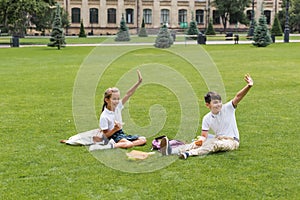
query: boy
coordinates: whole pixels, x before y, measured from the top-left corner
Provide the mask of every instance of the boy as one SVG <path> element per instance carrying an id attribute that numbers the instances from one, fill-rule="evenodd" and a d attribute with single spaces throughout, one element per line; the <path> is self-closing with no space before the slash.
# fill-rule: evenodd
<path id="1" fill-rule="evenodd" d="M 235 111 L 238 104 L 248 92 L 253 85 L 253 81 L 249 74 L 246 74 L 244 79 L 247 83 L 247 85 L 239 91 L 233 99 L 225 104 L 222 104 L 221 96 L 215 92 L 208 92 L 205 96 L 206 107 L 210 109 L 210 112 L 206 114 L 203 118 L 202 123 L 202 130 L 201 134 L 196 141 L 190 144 L 180 147 L 176 149 L 171 149 L 168 143 L 168 138 L 166 137 L 162 139 L 161 144 L 161 151 L 163 155 L 174 154 L 178 154 L 180 159 L 186 159 L 190 156 L 204 155 L 215 152 L 222 151 L 228 151 L 237 149 L 239 146 L 239 132 L 237 126 L 235 115 Z M 212 138 L 208 137 L 208 131 L 211 130 L 215 133 L 215 137 Z"/>

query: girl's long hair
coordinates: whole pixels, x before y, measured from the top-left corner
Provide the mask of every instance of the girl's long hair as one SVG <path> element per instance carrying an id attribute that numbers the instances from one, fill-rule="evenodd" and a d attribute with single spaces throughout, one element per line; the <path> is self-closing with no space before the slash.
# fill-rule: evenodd
<path id="1" fill-rule="evenodd" d="M 119 89 L 115 87 L 111 88 L 109 88 L 105 91 L 104 96 L 102 109 L 101 113 L 102 113 L 107 105 L 106 101 L 104 100 L 106 99 L 110 99 L 112 95 L 112 93 L 117 92 L 119 92 Z"/>

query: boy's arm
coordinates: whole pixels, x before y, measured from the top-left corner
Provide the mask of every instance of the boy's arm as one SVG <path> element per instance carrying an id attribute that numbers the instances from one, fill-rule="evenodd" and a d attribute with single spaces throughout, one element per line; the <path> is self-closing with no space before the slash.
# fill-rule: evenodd
<path id="1" fill-rule="evenodd" d="M 208 131 L 204 130 L 202 130 L 201 135 L 202 136 L 198 136 L 198 138 L 195 142 L 196 145 L 198 146 L 202 146 L 203 142 L 204 143 L 208 136 Z"/>
<path id="2" fill-rule="evenodd" d="M 126 94 L 122 99 L 122 104 L 124 105 L 128 100 L 134 93 L 138 87 L 142 82 L 142 78 L 141 74 L 139 70 L 137 70 L 138 77 L 138 81 L 128 90 Z"/>
<path id="3" fill-rule="evenodd" d="M 246 74 L 244 78 L 244 79 L 247 83 L 247 85 L 239 91 L 233 99 L 232 102 L 234 107 L 237 107 L 238 104 L 248 92 L 253 85 L 253 81 L 249 74 Z"/>

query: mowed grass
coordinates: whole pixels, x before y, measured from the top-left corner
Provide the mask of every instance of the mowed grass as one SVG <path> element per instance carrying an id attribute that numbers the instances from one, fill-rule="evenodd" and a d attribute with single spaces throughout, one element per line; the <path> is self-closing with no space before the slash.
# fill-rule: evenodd
<path id="1" fill-rule="evenodd" d="M 101 163 L 83 147 L 73 147 L 60 144 L 59 140 L 64 139 L 76 133 L 72 110 L 72 95 L 74 82 L 81 64 L 94 47 L 68 47 L 59 51 L 53 48 L 40 47 L 0 49 L 0 72 L 1 114 L 0 118 L 1 152 L 0 178 L 1 182 L 0 199 L 298 199 L 300 184 L 299 134 L 298 122 L 300 117 L 299 110 L 300 71 L 299 64 L 299 43 L 271 44 L 266 48 L 257 48 L 251 45 L 238 45 L 174 46 L 170 48 L 204 48 L 210 55 L 217 66 L 223 79 L 228 100 L 244 86 L 243 75 L 250 72 L 256 84 L 238 107 L 236 114 L 241 138 L 241 145 L 237 151 L 215 154 L 204 157 L 193 157 L 186 160 L 178 160 L 158 171 L 147 173 L 128 173 L 110 168 Z M 152 61 L 167 64 L 183 74 L 191 84 L 199 100 L 200 110 L 206 111 L 201 97 L 206 93 L 204 80 L 183 60 L 171 59 L 168 51 L 146 47 L 124 55 L 118 59 L 105 71 L 97 89 L 95 111 L 99 113 L 104 88 L 112 86 L 126 70 L 136 67 L 133 59 L 139 59 L 140 63 Z M 164 129 L 159 133 L 172 136 L 178 127 L 180 111 L 176 97 L 165 88 L 150 84 L 138 90 L 130 103 L 131 115 L 142 125 L 149 123 L 148 106 L 159 103 L 167 108 L 168 116 Z M 117 47 L 102 47 L 104 52 L 114 54 Z M 151 137 L 146 146 L 135 149 L 149 151 L 151 146 Z M 144 161 L 130 161 L 139 165 Z"/>

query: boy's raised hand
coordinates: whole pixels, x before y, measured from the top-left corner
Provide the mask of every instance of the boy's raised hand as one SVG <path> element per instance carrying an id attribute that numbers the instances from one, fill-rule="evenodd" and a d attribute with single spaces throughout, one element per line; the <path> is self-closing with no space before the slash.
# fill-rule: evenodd
<path id="1" fill-rule="evenodd" d="M 248 86 L 252 87 L 253 85 L 253 81 L 250 75 L 249 74 L 245 74 L 244 79 L 247 83 L 248 85 Z"/>

